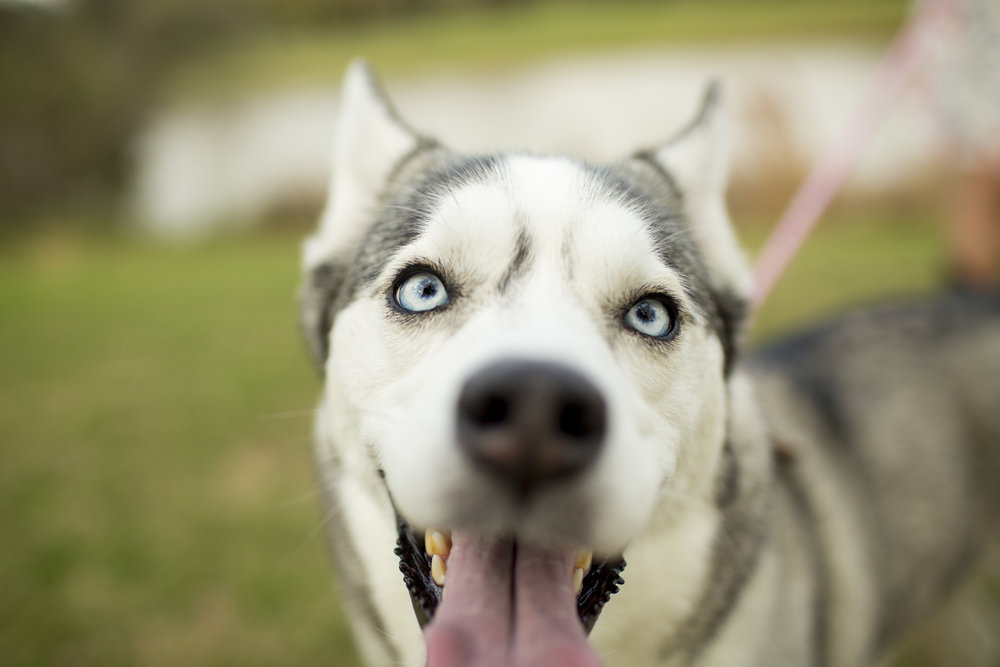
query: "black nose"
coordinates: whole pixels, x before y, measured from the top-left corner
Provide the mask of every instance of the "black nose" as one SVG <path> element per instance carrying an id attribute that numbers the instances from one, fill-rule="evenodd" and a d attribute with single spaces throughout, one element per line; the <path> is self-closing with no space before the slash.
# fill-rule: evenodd
<path id="1" fill-rule="evenodd" d="M 606 411 L 604 398 L 594 385 L 577 372 L 557 364 L 515 360 L 490 364 L 468 380 L 460 395 L 458 409 L 458 438 L 466 453 L 480 466 L 510 483 L 523 493 L 540 483 L 567 477 L 584 470 L 596 457 L 604 440 L 606 428 Z"/>

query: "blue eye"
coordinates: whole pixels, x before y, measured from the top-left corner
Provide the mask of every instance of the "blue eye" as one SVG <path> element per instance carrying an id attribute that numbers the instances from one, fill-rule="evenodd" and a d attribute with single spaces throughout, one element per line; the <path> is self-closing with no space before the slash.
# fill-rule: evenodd
<path id="1" fill-rule="evenodd" d="M 672 332 L 674 328 L 674 319 L 670 309 L 662 299 L 654 297 L 645 297 L 634 304 L 625 315 L 624 321 L 627 326 L 644 335 L 655 338 L 663 338 Z"/>
<path id="2" fill-rule="evenodd" d="M 412 275 L 406 279 L 396 288 L 395 297 L 397 304 L 405 310 L 412 312 L 424 312 L 439 308 L 447 304 L 449 300 L 448 294 L 443 282 L 437 275 L 428 271 L 422 271 Z"/>

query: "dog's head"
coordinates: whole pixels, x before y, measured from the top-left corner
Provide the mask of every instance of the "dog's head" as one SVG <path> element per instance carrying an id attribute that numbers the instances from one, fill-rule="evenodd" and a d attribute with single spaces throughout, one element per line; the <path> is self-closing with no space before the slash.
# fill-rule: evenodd
<path id="1" fill-rule="evenodd" d="M 617 583 L 623 550 L 642 533 L 655 507 L 676 498 L 712 500 L 726 426 L 726 379 L 737 353 L 748 286 L 746 267 L 731 231 L 723 199 L 725 160 L 717 89 L 711 87 L 694 122 L 673 141 L 605 167 L 564 158 L 514 154 L 463 157 L 409 129 L 389 106 L 364 63 L 348 69 L 336 135 L 329 204 L 318 231 L 305 247 L 304 329 L 326 381 L 320 428 L 343 471 L 365 480 L 357 487 L 384 499 L 398 516 L 402 567 L 421 623 L 435 616 L 427 646 L 437 660 L 471 663 L 469 641 L 518 653 L 585 657 L 575 642 L 492 639 L 524 632 L 534 618 L 563 616 L 576 583 L 576 611 L 588 629 Z M 571 634 L 572 622 L 552 622 L 549 635 Z M 467 640 L 470 616 L 481 639 Z M 447 601 L 440 604 L 441 580 L 446 579 Z"/>

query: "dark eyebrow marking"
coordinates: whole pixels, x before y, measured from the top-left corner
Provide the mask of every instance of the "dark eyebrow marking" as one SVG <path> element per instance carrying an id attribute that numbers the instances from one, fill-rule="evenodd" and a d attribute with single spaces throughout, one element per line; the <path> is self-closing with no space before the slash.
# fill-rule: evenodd
<path id="1" fill-rule="evenodd" d="M 401 249 L 413 243 L 423 232 L 436 206 L 437 201 L 464 186 L 485 181 L 497 175 L 500 160 L 495 156 L 473 157 L 457 157 L 440 148 L 430 149 L 406 158 L 407 162 L 388 185 L 379 203 L 375 220 L 358 247 L 353 262 L 353 270 L 348 279 L 347 288 L 342 291 L 338 300 L 338 309 L 355 297 L 359 291 L 373 284 L 393 256 Z"/>
<path id="2" fill-rule="evenodd" d="M 515 247 L 514 254 L 510 264 L 498 283 L 498 289 L 502 295 L 506 293 L 512 281 L 523 273 L 526 267 L 529 258 L 531 254 L 531 245 L 524 222 L 518 220 L 518 232 Z"/>

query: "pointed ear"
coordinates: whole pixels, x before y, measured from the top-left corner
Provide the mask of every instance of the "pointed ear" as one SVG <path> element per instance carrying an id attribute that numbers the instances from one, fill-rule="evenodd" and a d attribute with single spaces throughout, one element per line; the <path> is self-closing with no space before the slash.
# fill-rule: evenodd
<path id="1" fill-rule="evenodd" d="M 682 130 L 669 141 L 652 151 L 652 156 L 675 180 L 685 198 L 695 204 L 695 200 L 723 196 L 728 176 L 728 139 L 722 88 L 718 81 L 712 81 L 706 89 L 700 107 L 694 119 Z"/>
<path id="2" fill-rule="evenodd" d="M 737 347 L 745 324 L 751 277 L 749 266 L 735 236 L 725 203 L 725 192 L 728 176 L 728 137 L 722 86 L 713 81 L 707 88 L 697 115 L 689 125 L 668 142 L 642 155 L 651 161 L 669 177 L 679 197 L 693 239 L 705 263 L 711 288 L 716 298 L 718 314 L 721 321 L 723 343 Z"/>
<path id="3" fill-rule="evenodd" d="M 679 196 L 694 239 L 719 287 L 741 297 L 749 296 L 750 284 L 749 268 L 732 228 L 725 202 L 725 189 L 728 177 L 728 136 L 724 110 L 724 97 L 721 85 L 715 80 L 706 89 L 699 111 L 692 122 L 668 142 L 644 154 L 669 176 Z"/>
<path id="4" fill-rule="evenodd" d="M 349 65 L 343 83 L 338 116 L 334 130 L 328 200 L 317 231 L 304 245 L 303 262 L 306 275 L 300 296 L 302 329 L 314 358 L 321 371 L 328 352 L 328 338 L 333 318 L 333 306 L 346 274 L 345 268 L 354 250 L 374 221 L 378 199 L 395 169 L 403 160 L 426 142 L 402 122 L 381 89 L 374 74 L 364 60 L 358 59 Z"/>
<path id="5" fill-rule="evenodd" d="M 387 98 L 367 62 L 358 58 L 350 64 L 345 74 L 333 139 L 328 199 L 317 233 L 307 244 L 305 258 L 307 268 L 339 254 L 356 243 L 372 223 L 373 208 L 395 166 L 421 143 L 419 136 L 403 123 Z"/>

